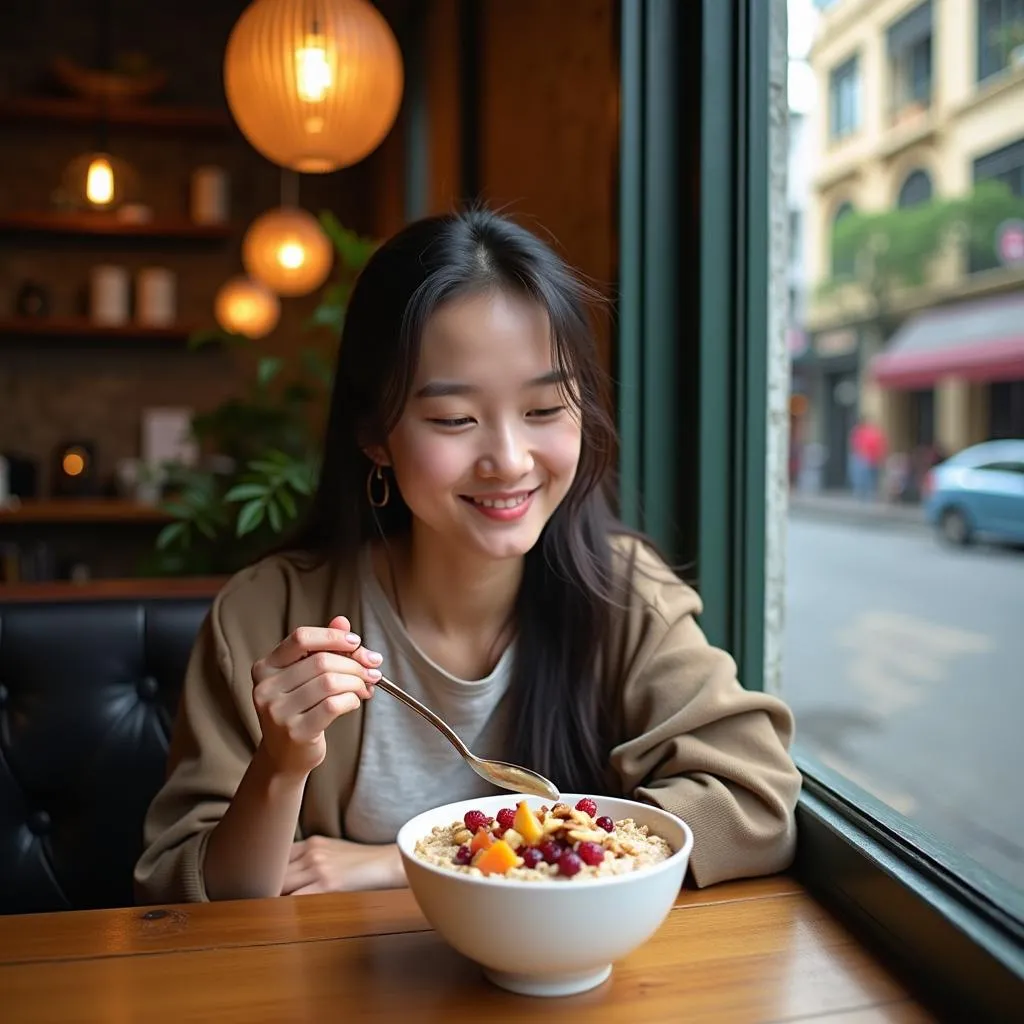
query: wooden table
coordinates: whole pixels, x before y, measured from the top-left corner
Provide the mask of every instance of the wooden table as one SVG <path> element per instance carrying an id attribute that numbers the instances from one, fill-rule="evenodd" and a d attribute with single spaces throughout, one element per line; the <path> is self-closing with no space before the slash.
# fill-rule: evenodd
<path id="1" fill-rule="evenodd" d="M 657 935 L 615 967 L 611 980 L 589 994 L 543 1001 L 505 993 L 483 980 L 477 968 L 450 949 L 429 928 L 408 890 L 56 914 L 0 917 L 0 1018 L 7 1024 L 93 1022 L 207 1022 L 244 1024 L 345 1021 L 417 1022 L 553 1019 L 597 1023 L 826 1021 L 843 1024 L 934 1021 L 887 969 L 794 881 L 782 876 L 682 893 Z M 568 942 L 573 940 L 571 922 L 561 922 Z"/>

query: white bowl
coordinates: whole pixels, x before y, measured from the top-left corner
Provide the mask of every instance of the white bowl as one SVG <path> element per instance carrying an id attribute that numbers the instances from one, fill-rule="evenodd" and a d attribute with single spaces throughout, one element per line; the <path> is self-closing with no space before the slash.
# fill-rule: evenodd
<path id="1" fill-rule="evenodd" d="M 680 818 L 652 806 L 624 799 L 595 797 L 601 815 L 608 815 L 617 821 L 630 817 L 667 841 L 674 853 L 666 860 L 624 875 L 543 882 L 516 881 L 498 876 L 476 877 L 432 865 L 414 855 L 415 844 L 438 826 L 448 826 L 474 807 L 493 817 L 501 807 L 513 807 L 522 799 L 538 809 L 544 800 L 510 794 L 452 803 L 415 816 L 400 829 L 397 840 L 411 890 L 429 923 L 454 949 L 479 964 L 490 981 L 510 991 L 533 996 L 558 996 L 574 994 L 596 987 L 609 977 L 614 963 L 641 945 L 658 929 L 673 905 L 684 878 L 693 843 L 692 831 Z M 561 800 L 573 807 L 582 795 L 562 794 Z"/>

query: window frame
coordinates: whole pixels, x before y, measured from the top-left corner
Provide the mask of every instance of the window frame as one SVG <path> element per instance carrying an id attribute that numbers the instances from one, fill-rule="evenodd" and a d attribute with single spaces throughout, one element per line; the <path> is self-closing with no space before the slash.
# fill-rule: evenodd
<path id="1" fill-rule="evenodd" d="M 898 189 L 895 204 L 898 209 L 905 209 L 931 202 L 934 198 L 935 192 L 933 179 L 929 171 L 925 167 L 915 166 L 905 175 Z M 924 180 L 927 184 L 927 194 L 920 198 L 912 197 L 913 201 L 907 201 L 907 191 L 912 182 L 916 183 Z"/>
<path id="2" fill-rule="evenodd" d="M 889 88 L 889 110 L 891 118 L 895 118 L 915 102 L 919 102 L 926 110 L 932 106 L 934 98 L 934 17 L 932 0 L 924 0 L 907 12 L 887 28 L 885 46 L 888 70 Z M 915 56 L 922 52 L 926 55 L 927 74 L 926 79 L 926 96 L 915 96 Z M 927 25 L 927 31 L 923 31 L 923 25 Z"/>
<path id="3" fill-rule="evenodd" d="M 1009 65 L 1005 62 L 996 66 L 986 61 L 992 51 L 983 38 L 983 24 L 982 13 L 986 0 L 975 0 L 974 8 L 976 31 L 976 45 L 975 49 L 976 69 L 975 79 L 978 86 L 982 86 L 1009 70 Z M 1024 5 L 1021 5 L 1021 0 L 998 0 L 1000 7 L 999 26 L 990 26 L 988 31 L 1002 27 L 1011 20 L 1010 16 L 1013 12 L 1013 3 L 1021 8 L 1020 13 L 1024 18 Z"/>
<path id="4" fill-rule="evenodd" d="M 831 69 L 829 75 L 828 105 L 829 117 L 829 141 L 835 144 L 843 141 L 854 135 L 860 130 L 863 113 L 862 108 L 860 66 L 860 53 L 856 52 Z M 844 128 L 840 127 L 838 115 L 839 111 L 839 85 L 848 80 L 852 82 L 853 106 L 852 120 L 849 126 Z"/>
<path id="5" fill-rule="evenodd" d="M 729 649 L 737 659 L 744 685 L 760 690 L 764 680 L 769 241 L 769 5 L 761 0 L 706 0 L 687 6 L 668 0 L 621 0 L 620 297 L 618 351 L 623 516 L 648 531 L 699 586 L 705 608 L 700 621 L 711 642 Z M 1016 896 L 1013 889 L 912 827 L 898 814 L 797 749 L 794 754 L 805 781 L 797 812 L 799 834 L 797 874 L 813 893 L 853 925 L 868 944 L 923 980 L 925 996 L 941 1006 L 970 1008 L 971 1020 L 1006 1018 L 1018 1007 L 1024 971 L 1024 924 L 1005 909 Z M 686 273 L 681 250 L 699 248 L 698 270 Z M 693 103 L 693 73 L 698 75 L 700 103 Z M 700 61 L 691 59 L 694 38 L 700 40 Z"/>

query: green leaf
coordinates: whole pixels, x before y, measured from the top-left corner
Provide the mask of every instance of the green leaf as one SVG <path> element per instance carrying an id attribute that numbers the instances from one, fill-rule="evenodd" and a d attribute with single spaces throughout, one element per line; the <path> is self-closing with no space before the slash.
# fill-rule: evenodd
<path id="1" fill-rule="evenodd" d="M 315 485 L 315 470 L 308 465 L 298 464 L 289 468 L 285 475 L 287 481 L 296 492 L 307 496 L 311 494 Z"/>
<path id="2" fill-rule="evenodd" d="M 340 332 L 344 324 L 345 314 L 345 308 L 325 303 L 317 307 L 309 319 L 309 323 L 311 327 L 321 326 L 330 327 Z"/>
<path id="3" fill-rule="evenodd" d="M 266 504 L 267 517 L 271 526 L 275 533 L 280 533 L 283 524 L 282 519 L 281 507 L 271 497 Z"/>
<path id="4" fill-rule="evenodd" d="M 282 488 L 276 492 L 276 496 L 281 506 L 288 518 L 293 520 L 297 518 L 298 510 L 292 493 L 286 488 Z"/>
<path id="5" fill-rule="evenodd" d="M 198 518 L 195 522 L 196 528 L 206 537 L 211 540 L 215 540 L 217 533 L 215 526 L 209 519 Z"/>
<path id="6" fill-rule="evenodd" d="M 242 483 L 231 488 L 224 497 L 224 501 L 231 502 L 240 501 L 255 498 L 261 498 L 268 493 L 269 489 L 268 485 L 261 483 Z"/>
<path id="7" fill-rule="evenodd" d="M 189 522 L 179 520 L 164 527 L 160 532 L 156 540 L 156 545 L 157 549 L 162 551 L 167 549 L 177 541 L 184 538 L 189 528 Z"/>
<path id="8" fill-rule="evenodd" d="M 260 387 L 265 387 L 275 378 L 282 368 L 284 364 L 284 359 L 274 356 L 265 356 L 259 360 L 257 368 L 257 376 Z"/>
<path id="9" fill-rule="evenodd" d="M 262 499 L 256 499 L 243 506 L 240 512 L 236 528 L 237 536 L 241 537 L 253 531 L 260 525 L 264 518 L 266 507 Z"/>

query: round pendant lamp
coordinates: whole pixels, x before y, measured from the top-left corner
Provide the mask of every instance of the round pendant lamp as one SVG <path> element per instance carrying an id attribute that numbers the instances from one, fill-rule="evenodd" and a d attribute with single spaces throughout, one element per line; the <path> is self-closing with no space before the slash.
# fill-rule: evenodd
<path id="1" fill-rule="evenodd" d="M 249 144 L 273 163 L 304 173 L 325 173 L 356 163 L 374 150 L 384 139 L 398 115 L 404 76 L 399 44 L 385 19 L 368 0 L 255 0 L 244 11 L 229 36 L 224 63 L 225 90 L 230 111 Z"/>
<path id="2" fill-rule="evenodd" d="M 247 230 L 242 243 L 242 262 L 248 274 L 278 295 L 291 297 L 307 294 L 322 285 L 330 272 L 333 260 L 333 248 L 316 219 L 308 212 L 299 208 L 282 207 L 267 212 L 256 218 Z"/>
<path id="3" fill-rule="evenodd" d="M 280 304 L 277 296 L 260 283 L 244 276 L 240 276 L 228 280 L 220 289 L 215 298 L 214 311 L 217 322 L 226 332 L 242 335 L 251 339 L 258 339 L 268 334 L 277 324 L 280 314 Z"/>

